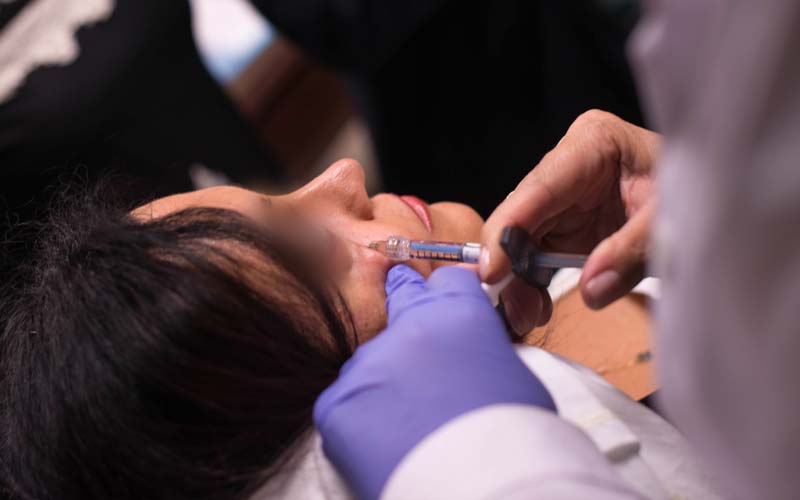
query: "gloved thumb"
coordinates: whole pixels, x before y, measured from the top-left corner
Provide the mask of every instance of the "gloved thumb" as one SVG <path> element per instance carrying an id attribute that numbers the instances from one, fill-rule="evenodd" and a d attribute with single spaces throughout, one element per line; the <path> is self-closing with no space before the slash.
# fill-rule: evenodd
<path id="1" fill-rule="evenodd" d="M 651 200 L 627 221 L 618 231 L 607 238 L 596 247 L 589 257 L 583 271 L 580 282 L 580 289 L 585 303 L 592 309 L 601 309 L 627 294 L 644 278 L 648 255 L 651 225 L 655 211 L 655 200 Z"/>
<path id="2" fill-rule="evenodd" d="M 402 264 L 392 267 L 388 274 L 385 288 L 387 297 L 386 304 L 389 325 L 399 316 L 401 312 L 407 309 L 414 303 L 415 299 L 422 295 L 426 288 L 426 283 L 423 276 L 408 266 Z"/>

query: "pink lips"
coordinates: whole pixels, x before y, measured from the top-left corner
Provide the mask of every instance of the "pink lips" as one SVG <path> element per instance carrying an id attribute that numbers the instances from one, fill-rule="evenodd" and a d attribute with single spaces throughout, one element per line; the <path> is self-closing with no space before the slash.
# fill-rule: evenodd
<path id="1" fill-rule="evenodd" d="M 426 203 L 414 196 L 405 195 L 399 197 L 405 204 L 411 208 L 420 219 L 429 232 L 432 232 L 432 220 Z"/>

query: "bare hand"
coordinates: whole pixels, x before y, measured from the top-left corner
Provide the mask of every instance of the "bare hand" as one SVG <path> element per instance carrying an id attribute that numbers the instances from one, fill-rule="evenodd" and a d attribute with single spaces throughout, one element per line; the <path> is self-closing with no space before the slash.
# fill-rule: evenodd
<path id="1" fill-rule="evenodd" d="M 484 247 L 480 268 L 481 279 L 494 284 L 510 271 L 510 264 L 499 244 L 502 228 L 514 225 L 524 228 L 532 235 L 543 250 L 577 253 L 591 253 L 582 274 L 579 288 L 588 307 L 599 309 L 628 293 L 643 277 L 648 254 L 649 231 L 656 204 L 654 188 L 653 167 L 660 145 L 660 136 L 601 111 L 590 111 L 578 117 L 561 141 L 518 186 L 512 194 L 494 212 L 483 227 L 481 240 Z M 502 294 L 508 317 L 518 334 L 548 322 L 552 307 L 547 291 L 527 288 L 515 282 Z"/>

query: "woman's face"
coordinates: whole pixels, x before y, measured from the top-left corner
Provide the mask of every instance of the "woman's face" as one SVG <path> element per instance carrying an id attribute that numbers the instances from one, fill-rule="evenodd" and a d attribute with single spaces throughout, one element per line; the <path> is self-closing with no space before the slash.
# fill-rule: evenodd
<path id="1" fill-rule="evenodd" d="M 340 160 L 318 177 L 297 191 L 281 196 L 265 195 L 235 187 L 217 187 L 159 199 L 133 212 L 139 218 L 157 218 L 185 209 L 202 207 L 227 209 L 238 212 L 254 220 L 257 224 L 281 230 L 303 230 L 310 236 L 302 239 L 315 247 L 312 253 L 325 260 L 322 264 L 345 298 L 352 313 L 362 341 L 374 336 L 385 324 L 385 280 L 392 263 L 381 254 L 368 248 L 368 243 L 396 235 L 417 239 L 449 241 L 477 241 L 483 221 L 475 211 L 465 205 L 452 203 L 439 203 L 428 205 L 412 197 L 382 194 L 369 198 L 365 189 L 363 168 L 355 160 Z M 442 263 L 413 260 L 409 264 L 425 276 Z"/>

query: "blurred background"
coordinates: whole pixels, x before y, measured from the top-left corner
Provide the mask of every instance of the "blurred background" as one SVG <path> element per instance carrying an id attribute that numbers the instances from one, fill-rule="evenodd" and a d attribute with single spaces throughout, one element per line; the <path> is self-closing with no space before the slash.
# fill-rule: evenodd
<path id="1" fill-rule="evenodd" d="M 642 120 L 625 54 L 625 43 L 640 11 L 637 0 L 300 0 L 0 0 L 0 233 L 9 244 L 4 266 L 28 248 L 14 228 L 35 217 L 62 184 L 76 177 L 88 182 L 113 173 L 129 179 L 128 195 L 135 200 L 219 184 L 234 183 L 275 193 L 298 187 L 340 157 L 353 157 L 366 167 L 369 190 L 413 194 L 429 201 L 453 200 L 468 203 L 486 216 L 557 141 L 580 112 L 599 107 L 640 125 Z"/>
<path id="2" fill-rule="evenodd" d="M 368 128 L 360 114 L 354 109 L 344 77 L 308 58 L 301 49 L 279 34 L 264 16 L 247 0 L 191 0 L 193 34 L 203 63 L 217 83 L 225 88 L 244 117 L 257 128 L 261 138 L 275 153 L 282 169 L 286 170 L 291 184 L 302 184 L 338 159 L 351 157 L 359 160 L 367 172 L 370 191 L 377 192 L 381 187 L 380 172 Z"/>

